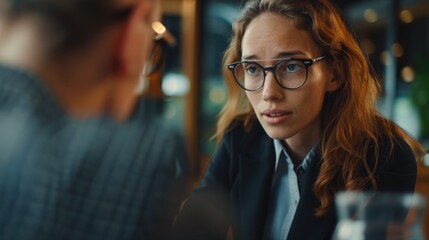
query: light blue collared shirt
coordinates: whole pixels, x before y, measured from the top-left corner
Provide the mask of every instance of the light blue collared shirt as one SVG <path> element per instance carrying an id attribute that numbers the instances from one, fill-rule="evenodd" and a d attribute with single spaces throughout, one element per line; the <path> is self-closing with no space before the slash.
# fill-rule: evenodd
<path id="1" fill-rule="evenodd" d="M 276 205 L 271 207 L 271 211 L 268 215 L 267 223 L 274 222 L 273 224 L 267 226 L 267 230 L 266 235 L 268 239 L 276 240 L 287 239 L 288 234 L 298 205 L 300 200 L 300 183 L 297 175 L 305 175 L 309 168 L 315 157 L 318 144 L 316 143 L 308 153 L 301 164 L 295 168 L 293 162 L 280 140 L 274 140 L 274 145 L 276 157 L 275 170 L 277 170 L 280 161 L 286 161 L 287 169 L 282 177 L 286 178 L 281 184 L 282 192 L 283 196 L 277 196 L 283 200 L 281 201 L 277 201 Z M 280 212 L 286 212 L 284 216 L 279 216 Z M 284 207 L 288 209 L 285 211 Z"/>

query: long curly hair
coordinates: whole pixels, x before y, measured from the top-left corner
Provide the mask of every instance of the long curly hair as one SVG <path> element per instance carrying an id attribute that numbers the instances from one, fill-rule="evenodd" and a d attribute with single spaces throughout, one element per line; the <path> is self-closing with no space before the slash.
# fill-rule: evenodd
<path id="1" fill-rule="evenodd" d="M 226 131 L 232 128 L 232 124 L 238 118 L 242 120 L 247 128 L 251 127 L 251 122 L 256 118 L 254 112 L 243 91 L 236 84 L 231 73 L 226 69 L 226 64 L 241 60 L 241 42 L 245 31 L 250 22 L 261 13 L 270 12 L 280 14 L 293 20 L 298 28 L 307 30 L 322 50 L 333 69 L 333 77 L 339 81 L 339 89 L 325 96 L 322 111 L 322 133 L 320 147 L 323 162 L 314 187 L 315 196 L 320 200 L 320 206 L 316 211 L 315 215 L 323 215 L 331 205 L 336 192 L 343 190 L 363 190 L 368 185 L 377 190 L 377 183 L 374 175 L 378 160 L 379 143 L 380 139 L 389 139 L 390 148 L 392 152 L 395 138 L 403 138 L 410 146 L 414 152 L 416 159 L 420 160 L 424 153 L 423 147 L 390 120 L 382 116 L 376 109 L 376 101 L 381 89 L 380 83 L 367 58 L 359 46 L 353 34 L 348 28 L 341 12 L 331 0 L 250 0 L 244 7 L 242 14 L 235 22 L 233 26 L 233 36 L 223 58 L 223 72 L 228 91 L 228 99 L 219 116 L 215 136 L 219 142 Z M 367 155 L 370 150 L 374 151 L 374 162 L 367 162 Z"/>

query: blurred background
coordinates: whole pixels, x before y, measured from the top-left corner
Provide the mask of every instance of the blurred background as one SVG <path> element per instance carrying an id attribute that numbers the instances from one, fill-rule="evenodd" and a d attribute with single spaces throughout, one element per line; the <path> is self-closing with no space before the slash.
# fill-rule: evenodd
<path id="1" fill-rule="evenodd" d="M 150 77 L 148 92 L 145 97 L 146 104 L 153 114 L 163 116 L 183 132 L 187 140 L 191 162 L 192 171 L 196 180 L 201 176 L 216 146 L 215 141 L 211 139 L 218 114 L 226 99 L 226 92 L 221 73 L 221 58 L 230 38 L 232 21 L 238 16 L 242 0 L 163 0 L 164 12 L 163 22 L 169 34 L 157 43 L 159 55 L 157 59 L 160 73 Z M 384 92 L 379 100 L 379 110 L 397 123 L 429 148 L 429 0 L 336 0 L 338 6 L 344 10 L 347 21 L 354 31 L 357 39 L 372 63 L 382 82 Z"/>

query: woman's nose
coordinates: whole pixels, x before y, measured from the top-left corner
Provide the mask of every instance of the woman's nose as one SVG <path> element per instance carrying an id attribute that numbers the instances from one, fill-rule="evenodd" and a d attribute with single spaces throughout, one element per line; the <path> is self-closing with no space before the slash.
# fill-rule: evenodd
<path id="1" fill-rule="evenodd" d="M 265 81 L 262 90 L 262 94 L 263 100 L 268 101 L 275 101 L 282 100 L 284 96 L 283 89 L 277 82 L 272 71 L 268 71 L 265 76 Z"/>

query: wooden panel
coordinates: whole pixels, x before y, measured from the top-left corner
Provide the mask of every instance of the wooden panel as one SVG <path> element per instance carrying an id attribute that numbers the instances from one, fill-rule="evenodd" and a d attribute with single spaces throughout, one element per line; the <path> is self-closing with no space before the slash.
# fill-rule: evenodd
<path id="1" fill-rule="evenodd" d="M 162 3 L 163 11 L 165 14 L 174 15 L 182 15 L 182 0 L 163 0 Z"/>
<path id="2" fill-rule="evenodd" d="M 199 21 L 197 13 L 199 6 L 197 0 L 182 0 L 182 9 L 184 26 L 182 35 L 184 40 L 182 48 L 183 56 L 183 65 L 184 71 L 188 78 L 190 83 L 190 90 L 187 96 L 185 111 L 186 120 L 185 125 L 185 130 L 189 147 L 191 167 L 194 179 L 198 176 L 199 164 L 200 162 L 198 157 L 199 153 L 199 148 L 198 137 L 199 133 L 198 112 L 198 98 L 199 94 L 198 69 L 198 57 L 199 43 L 198 39 L 199 33 Z"/>
<path id="3" fill-rule="evenodd" d="M 426 239 L 428 239 L 429 237 L 429 167 L 425 166 L 419 166 L 418 173 L 418 175 L 416 187 L 416 192 L 421 194 L 422 195 L 426 198 L 426 203 L 425 216 L 423 226 L 424 231 Z"/>
<path id="4" fill-rule="evenodd" d="M 197 0 L 163 0 L 163 14 L 176 15 L 181 17 L 182 24 L 181 33 L 182 45 L 180 46 L 182 54 L 181 59 L 183 72 L 188 79 L 190 84 L 190 89 L 185 99 L 184 119 L 185 123 L 184 128 L 189 154 L 192 178 L 198 177 L 199 171 L 199 162 L 200 164 L 198 153 L 199 153 L 198 134 L 198 95 L 199 91 L 198 76 L 199 73 L 198 68 L 198 60 L 199 42 L 198 38 L 199 32 L 199 20 L 198 9 L 200 5 Z"/>

